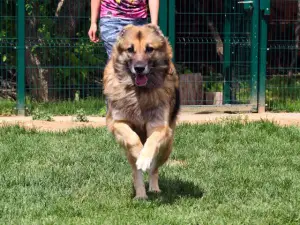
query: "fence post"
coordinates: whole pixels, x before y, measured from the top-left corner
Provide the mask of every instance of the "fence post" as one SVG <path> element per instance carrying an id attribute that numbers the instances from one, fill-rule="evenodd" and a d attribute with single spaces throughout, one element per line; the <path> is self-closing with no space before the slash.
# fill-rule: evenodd
<path id="1" fill-rule="evenodd" d="M 265 111 L 266 94 L 265 96 L 266 89 L 266 72 L 267 52 L 267 32 L 268 27 L 267 25 L 266 16 L 270 15 L 270 0 L 260 0 L 260 53 L 259 72 L 259 76 L 258 83 L 259 81 L 258 90 L 258 113 L 264 113 Z"/>
<path id="2" fill-rule="evenodd" d="M 25 115 L 25 0 L 18 0 L 17 5 L 17 111 L 18 115 Z"/>
<path id="3" fill-rule="evenodd" d="M 165 36 L 166 35 L 168 34 L 168 1 L 166 0 L 162 0 L 164 1 L 160 1 L 159 12 L 159 24 L 160 28 Z"/>
<path id="4" fill-rule="evenodd" d="M 259 4 L 259 0 L 254 0 L 253 3 L 253 8 L 251 26 L 251 77 L 251 105 L 256 105 L 256 107 L 258 106 L 258 102 L 257 97 L 258 89 L 257 84 L 258 86 L 258 69 L 259 63 L 258 65 L 259 57 L 259 17 L 260 13 Z"/>
<path id="5" fill-rule="evenodd" d="M 176 33 L 175 32 L 175 26 L 176 22 L 175 17 L 175 6 L 176 8 L 175 0 L 169 0 L 169 18 L 168 23 L 169 21 L 169 26 L 168 35 L 169 41 L 173 49 L 173 62 L 175 62 L 175 40 L 176 42 L 175 37 Z"/>
<path id="6" fill-rule="evenodd" d="M 231 84 L 231 57 L 231 17 L 230 13 L 232 5 L 232 1 L 230 0 L 225 0 L 224 7 L 225 14 L 224 35 L 224 60 L 223 64 L 224 82 L 224 91 L 223 89 L 224 95 L 224 104 L 230 104 L 231 102 L 231 92 L 230 88 Z"/>

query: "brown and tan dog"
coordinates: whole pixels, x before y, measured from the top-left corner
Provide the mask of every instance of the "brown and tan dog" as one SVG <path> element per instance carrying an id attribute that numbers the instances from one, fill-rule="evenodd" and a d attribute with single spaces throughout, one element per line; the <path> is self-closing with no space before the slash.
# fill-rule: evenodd
<path id="1" fill-rule="evenodd" d="M 172 62 L 172 50 L 168 41 L 157 26 L 148 24 L 143 26 L 134 26 L 130 25 L 124 28 L 119 37 L 115 45 L 110 59 L 104 71 L 104 92 L 108 100 L 108 110 L 106 119 L 107 127 L 115 137 L 118 143 L 125 148 L 127 157 L 133 171 L 133 181 L 137 199 L 146 199 L 147 197 L 143 177 L 143 171 L 149 170 L 149 191 L 156 192 L 160 192 L 158 181 L 158 168 L 166 162 L 172 150 L 172 144 L 177 115 L 179 111 L 179 83 L 175 68 Z"/>

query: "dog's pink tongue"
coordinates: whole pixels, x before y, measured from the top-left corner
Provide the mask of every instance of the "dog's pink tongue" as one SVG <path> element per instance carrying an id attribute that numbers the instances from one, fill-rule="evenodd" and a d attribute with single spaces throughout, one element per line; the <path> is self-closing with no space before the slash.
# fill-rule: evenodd
<path id="1" fill-rule="evenodd" d="M 147 76 L 142 74 L 138 74 L 135 79 L 135 82 L 137 86 L 144 86 L 146 85 L 148 80 Z"/>

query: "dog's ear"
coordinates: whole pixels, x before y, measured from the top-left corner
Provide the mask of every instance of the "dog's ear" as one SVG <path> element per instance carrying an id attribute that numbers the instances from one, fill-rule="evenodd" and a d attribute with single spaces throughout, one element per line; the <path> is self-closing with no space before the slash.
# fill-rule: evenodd
<path id="1" fill-rule="evenodd" d="M 134 26 L 131 24 L 129 24 L 124 27 L 123 28 L 119 34 L 119 37 L 122 38 L 125 34 L 128 29 Z"/>
<path id="2" fill-rule="evenodd" d="M 153 30 L 158 36 L 160 36 L 165 44 L 169 58 L 172 59 L 173 57 L 173 51 L 171 46 L 169 42 L 167 37 L 165 37 L 165 36 L 161 30 L 159 26 L 152 24 L 148 24 L 145 26 L 147 26 Z"/>
<path id="3" fill-rule="evenodd" d="M 130 25 L 127 25 L 124 27 L 123 28 L 118 35 L 116 41 L 117 44 L 119 44 L 124 36 L 128 30 L 129 29 L 134 26 L 132 24 L 128 24 Z"/>
<path id="4" fill-rule="evenodd" d="M 146 26 L 150 28 L 159 36 L 163 38 L 165 38 L 165 37 L 159 26 L 152 24 L 147 24 Z"/>
<path id="5" fill-rule="evenodd" d="M 124 39 L 124 37 L 126 33 L 129 29 L 133 27 L 133 25 L 132 24 L 128 24 L 130 25 L 126 25 L 125 28 L 124 26 L 117 36 L 116 41 L 113 48 L 116 50 L 114 51 L 119 51 L 119 52 L 123 50 L 121 48 L 122 42 Z"/>
<path id="6" fill-rule="evenodd" d="M 173 56 L 173 50 L 171 45 L 168 39 L 166 38 L 165 37 L 166 43 L 166 47 L 168 55 L 170 60 L 172 60 Z"/>

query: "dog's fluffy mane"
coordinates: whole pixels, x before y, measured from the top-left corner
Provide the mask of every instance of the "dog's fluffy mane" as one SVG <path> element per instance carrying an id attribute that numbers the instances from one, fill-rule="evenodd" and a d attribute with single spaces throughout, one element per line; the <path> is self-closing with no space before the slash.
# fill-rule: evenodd
<path id="1" fill-rule="evenodd" d="M 156 113 L 158 109 L 167 107 L 177 104 L 179 97 L 176 93 L 176 100 L 170 97 L 179 90 L 174 90 L 174 82 L 178 84 L 177 76 L 173 75 L 176 73 L 172 60 L 172 50 L 167 38 L 165 38 L 159 28 L 153 25 L 146 25 L 150 27 L 151 31 L 160 36 L 163 42 L 158 52 L 154 54 L 153 66 L 150 73 L 147 88 L 143 87 L 136 87 L 132 78 L 132 75 L 128 67 L 129 58 L 122 48 L 122 41 L 131 26 L 125 27 L 121 33 L 113 49 L 111 58 L 105 70 L 104 84 L 107 88 L 103 91 L 108 98 L 110 107 L 120 112 L 133 120 L 143 120 L 146 118 L 150 118 L 163 116 Z M 178 109 L 176 109 L 172 114 L 177 115 Z M 169 120 L 175 120 L 174 116 Z M 175 107 L 179 108 L 179 104 Z"/>

